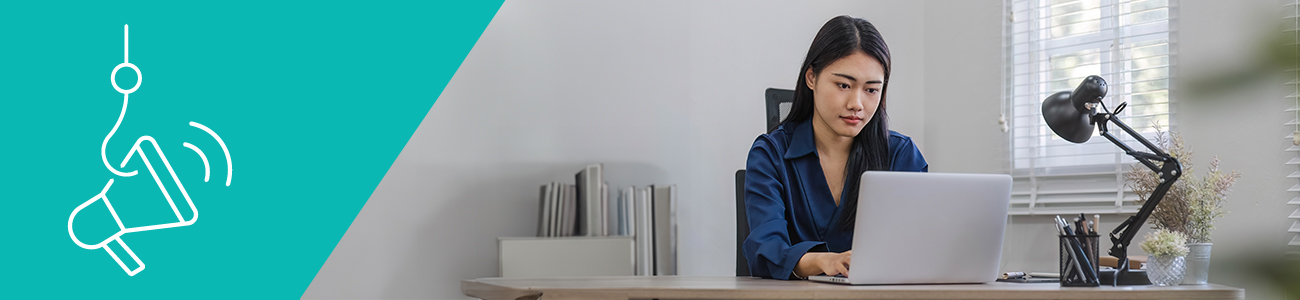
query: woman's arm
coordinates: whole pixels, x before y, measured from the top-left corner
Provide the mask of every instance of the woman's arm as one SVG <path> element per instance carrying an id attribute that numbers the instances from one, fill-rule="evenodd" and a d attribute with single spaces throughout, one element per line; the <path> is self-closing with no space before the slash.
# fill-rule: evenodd
<path id="1" fill-rule="evenodd" d="M 751 275 L 759 277 L 782 279 L 789 279 L 797 265 L 808 252 L 827 252 L 824 242 L 804 241 L 793 245 L 787 228 L 789 223 L 787 219 L 784 193 L 786 184 L 791 184 L 784 181 L 778 170 L 782 157 L 768 139 L 760 137 L 755 142 L 748 156 L 745 181 L 745 202 L 750 233 L 742 245 L 746 259 L 750 267 Z"/>

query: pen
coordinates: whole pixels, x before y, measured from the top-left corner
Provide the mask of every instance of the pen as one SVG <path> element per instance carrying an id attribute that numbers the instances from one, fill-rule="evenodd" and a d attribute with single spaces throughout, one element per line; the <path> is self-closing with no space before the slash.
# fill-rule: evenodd
<path id="1" fill-rule="evenodd" d="M 1082 224 L 1086 223 L 1086 219 L 1087 220 L 1084 214 L 1082 213 L 1080 213 L 1078 218 L 1077 221 L 1079 223 L 1082 225 Z M 1086 232 L 1087 228 L 1090 228 L 1090 226 L 1086 228 L 1079 228 L 1081 232 Z"/>
<path id="2" fill-rule="evenodd" d="M 1085 282 L 1096 282 L 1095 274 L 1096 274 L 1093 270 L 1091 260 L 1090 260 L 1082 247 L 1075 247 L 1073 250 L 1078 252 L 1076 257 L 1079 259 L 1076 262 L 1076 264 L 1080 264 L 1080 272 L 1083 272 L 1082 277 L 1084 277 Z"/>
<path id="3" fill-rule="evenodd" d="M 1095 274 L 1092 270 L 1091 266 L 1091 261 L 1087 258 L 1080 241 L 1070 236 L 1073 232 L 1065 220 L 1058 215 L 1056 220 L 1059 231 L 1066 242 L 1064 246 L 1071 249 L 1066 253 L 1072 258 L 1071 260 L 1073 269 L 1078 271 L 1080 276 L 1084 282 L 1096 282 Z M 1071 266 L 1067 266 L 1067 273 L 1062 276 L 1067 276 Z"/>
<path id="4" fill-rule="evenodd" d="M 1087 225 L 1087 221 L 1083 214 L 1080 214 L 1080 216 L 1075 222 L 1075 233 L 1079 236 L 1075 237 L 1076 243 L 1080 246 L 1083 251 L 1083 258 L 1091 258 L 1087 253 L 1091 253 L 1091 244 L 1087 242 L 1087 237 L 1085 236 L 1089 234 L 1088 230 L 1092 227 Z"/>
<path id="5" fill-rule="evenodd" d="M 1087 275 L 1090 269 L 1090 264 L 1082 254 L 1082 250 L 1077 243 L 1077 240 L 1067 235 L 1065 238 L 1067 248 L 1070 248 L 1069 255 L 1074 259 L 1071 259 L 1076 271 L 1078 271 L 1084 282 L 1089 282 Z M 1069 225 L 1064 225 L 1063 229 L 1066 232 L 1071 232 Z"/>
<path id="6" fill-rule="evenodd" d="M 1001 275 L 999 279 L 1011 279 L 1024 278 L 1027 274 L 1023 272 L 1008 272 Z"/>
<path id="7" fill-rule="evenodd" d="M 1098 231 L 1099 233 L 1100 215 L 1095 213 L 1094 217 L 1093 228 L 1093 234 L 1097 234 Z"/>
<path id="8" fill-rule="evenodd" d="M 1040 272 L 1030 272 L 1025 275 L 1029 277 L 1042 278 L 1060 278 L 1060 274 L 1058 273 Z"/>

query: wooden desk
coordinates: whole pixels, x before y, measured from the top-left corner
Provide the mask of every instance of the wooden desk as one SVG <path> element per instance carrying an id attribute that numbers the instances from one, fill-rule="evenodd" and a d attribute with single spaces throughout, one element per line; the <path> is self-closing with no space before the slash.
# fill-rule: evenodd
<path id="1" fill-rule="evenodd" d="M 1062 288 L 1056 283 L 1000 283 L 961 285 L 919 285 L 853 286 L 804 281 L 784 281 L 767 279 L 736 277 L 646 276 L 626 276 L 622 277 L 587 277 L 520 279 L 514 278 L 485 278 L 461 281 L 462 292 L 467 296 L 484 299 L 729 299 L 1244 299 L 1244 289 L 1211 284 L 1170 287 L 1136 286 L 1118 287 L 1080 287 Z"/>

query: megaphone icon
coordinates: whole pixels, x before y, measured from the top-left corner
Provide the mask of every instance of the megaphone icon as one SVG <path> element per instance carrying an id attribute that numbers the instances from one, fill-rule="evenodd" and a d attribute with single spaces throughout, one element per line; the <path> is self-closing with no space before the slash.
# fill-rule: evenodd
<path id="1" fill-rule="evenodd" d="M 103 189 L 97 194 L 74 209 L 71 214 L 68 221 L 68 231 L 73 241 L 79 246 L 86 249 L 104 249 L 123 269 L 128 275 L 133 276 L 144 269 L 145 265 L 123 240 L 121 236 L 127 233 L 161 229 L 191 225 L 197 220 L 198 212 L 188 194 L 180 181 L 175 175 L 161 150 L 157 152 L 167 170 L 171 180 L 175 183 L 187 205 L 189 218 L 182 217 L 181 209 L 187 206 L 177 206 L 175 202 L 150 162 L 143 154 L 138 142 L 132 153 L 139 153 L 146 166 L 177 218 L 177 222 L 131 227 L 127 227 L 110 200 L 108 195 L 115 179 L 109 179 Z M 107 213 L 115 222 L 118 230 L 110 236 L 104 237 L 90 237 L 84 241 L 98 241 L 93 244 L 88 244 L 78 237 L 73 228 L 79 214 L 89 206 L 102 203 L 102 211 L 98 213 Z M 128 266 L 109 243 L 114 243 L 123 250 L 134 262 L 137 267 L 133 268 Z M 130 199 L 130 195 L 119 199 Z M 151 137 L 144 137 L 151 141 Z M 105 224 L 95 224 L 101 226 Z"/>
<path id="2" fill-rule="evenodd" d="M 143 270 L 145 265 L 126 244 L 122 239 L 121 235 L 128 233 L 192 225 L 197 220 L 198 212 L 180 180 L 176 176 L 162 151 L 158 149 L 154 139 L 149 136 L 144 136 L 138 140 L 128 156 L 123 162 L 123 166 L 134 156 L 138 155 L 160 190 L 162 195 L 170 206 L 176 217 L 176 221 L 159 224 L 131 227 L 125 225 L 108 196 L 110 189 L 114 183 L 114 179 L 109 179 L 102 191 L 73 210 L 68 221 L 69 234 L 74 242 L 79 246 L 86 249 L 105 249 L 112 258 L 131 276 Z M 79 238 L 73 229 L 79 213 L 96 203 L 102 203 L 103 213 L 110 215 L 119 229 L 109 237 L 90 237 L 86 239 Z M 154 149 L 166 170 L 171 183 L 175 183 L 175 189 L 179 191 L 188 206 L 178 206 L 167 187 L 168 183 L 161 178 L 141 146 L 144 142 L 148 142 Z M 108 243 L 115 243 L 133 260 L 138 267 L 132 268 L 126 265 L 121 257 Z M 188 208 L 189 219 L 184 218 L 181 209 Z M 126 196 L 118 199 L 129 199 L 138 197 Z M 93 245 L 83 241 L 94 241 Z"/>
<path id="3" fill-rule="evenodd" d="M 145 265 L 123 240 L 122 235 L 129 233 L 193 225 L 198 218 L 198 212 L 187 191 L 154 138 L 150 136 L 140 136 L 117 168 L 108 161 L 105 148 L 124 118 L 130 94 L 139 88 L 142 81 L 139 69 L 123 56 L 126 61 L 116 67 L 111 78 L 114 89 L 124 95 L 122 110 L 117 122 L 105 138 L 101 150 L 101 156 L 106 167 L 113 173 L 125 181 L 141 179 L 130 179 L 138 174 L 138 170 L 126 172 L 116 169 L 125 166 L 137 157 L 149 173 L 175 216 L 175 222 L 164 217 L 161 223 L 155 219 L 141 220 L 127 214 L 126 222 L 111 200 L 151 204 L 147 197 L 133 193 L 131 189 L 110 196 L 115 180 L 110 178 L 100 192 L 74 209 L 68 219 L 68 232 L 75 244 L 86 249 L 104 249 L 128 275 L 133 276 L 144 269 Z M 90 233 L 83 232 L 83 236 L 79 236 L 73 228 L 79 216 L 83 216 L 82 220 L 100 218 L 109 215 L 115 224 L 100 222 L 89 226 L 95 229 L 111 228 L 116 225 L 116 230 Z M 221 138 L 209 128 L 196 122 L 190 122 L 190 126 L 201 129 L 213 137 L 223 150 L 227 167 L 226 187 L 230 185 L 232 168 L 229 152 Z M 136 85 L 129 89 L 119 88 L 115 80 L 116 71 L 128 67 L 137 73 Z M 197 147 L 189 143 L 182 144 L 194 151 L 203 161 L 205 183 L 209 178 L 210 170 L 206 155 Z M 130 47 L 125 47 L 129 31 L 124 25 L 124 54 Z M 124 260 L 123 254 L 134 262 L 135 267 L 128 266 Z M 154 162 L 161 162 L 161 169 L 165 172 L 161 177 Z M 183 204 L 176 201 L 176 193 L 183 199 Z M 121 207 L 139 208 L 139 206 L 126 205 Z M 147 147 L 154 151 L 144 151 Z M 89 213 L 82 213 L 89 208 Z"/>

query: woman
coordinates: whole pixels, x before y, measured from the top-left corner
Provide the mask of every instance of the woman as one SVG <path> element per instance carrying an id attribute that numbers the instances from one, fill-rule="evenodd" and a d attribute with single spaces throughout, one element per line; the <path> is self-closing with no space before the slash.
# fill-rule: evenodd
<path id="1" fill-rule="evenodd" d="M 787 118 L 769 133 L 758 137 L 749 152 L 745 181 L 745 199 L 750 233 L 742 246 L 753 276 L 778 279 L 803 278 L 812 275 L 847 275 L 858 196 L 858 183 L 862 173 L 868 170 L 910 171 L 925 172 L 928 166 L 918 149 L 907 136 L 888 130 L 885 98 L 890 74 L 890 56 L 886 43 L 873 25 L 864 19 L 841 16 L 829 20 L 816 35 L 803 64 L 795 90 L 793 106 Z"/>

